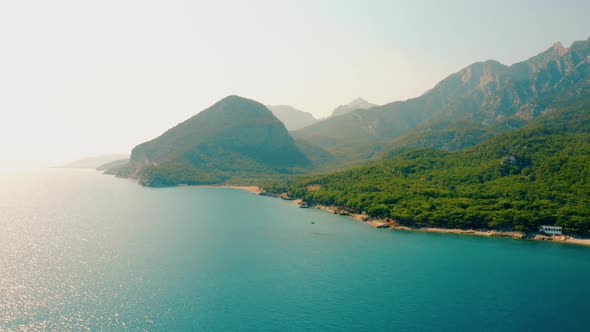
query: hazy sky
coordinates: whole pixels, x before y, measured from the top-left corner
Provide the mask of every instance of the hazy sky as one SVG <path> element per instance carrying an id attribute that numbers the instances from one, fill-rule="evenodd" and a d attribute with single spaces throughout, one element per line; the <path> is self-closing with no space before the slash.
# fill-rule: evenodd
<path id="1" fill-rule="evenodd" d="M 236 94 L 268 104 L 288 104 L 324 117 L 337 106 L 360 96 L 379 104 L 417 96 L 448 75 L 476 61 L 495 59 L 508 65 L 543 51 L 559 39 L 567 47 L 575 40 L 586 39 L 590 34 L 590 1 L 517 1 L 484 1 L 306 0 L 259 1 L 103 0 L 0 0 L 0 162 L 20 160 L 65 160 L 102 153 L 127 153 L 135 145 L 151 138 L 230 94 Z"/>

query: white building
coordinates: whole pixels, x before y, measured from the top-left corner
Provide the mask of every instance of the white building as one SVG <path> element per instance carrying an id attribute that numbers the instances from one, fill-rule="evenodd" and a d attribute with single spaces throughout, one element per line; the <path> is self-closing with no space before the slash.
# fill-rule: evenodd
<path id="1" fill-rule="evenodd" d="M 562 227 L 560 226 L 541 226 L 539 231 L 547 234 L 554 235 L 562 235 Z"/>

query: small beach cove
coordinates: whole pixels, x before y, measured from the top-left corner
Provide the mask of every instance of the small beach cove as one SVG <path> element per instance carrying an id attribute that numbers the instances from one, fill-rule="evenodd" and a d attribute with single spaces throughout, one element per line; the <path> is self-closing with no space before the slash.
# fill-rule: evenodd
<path id="1" fill-rule="evenodd" d="M 200 188 L 215 188 L 234 189 L 241 190 L 256 194 L 258 194 L 262 193 L 262 189 L 260 187 L 256 186 L 234 185 L 226 185 L 220 184 L 222 185 L 193 185 L 185 186 L 183 187 Z"/>

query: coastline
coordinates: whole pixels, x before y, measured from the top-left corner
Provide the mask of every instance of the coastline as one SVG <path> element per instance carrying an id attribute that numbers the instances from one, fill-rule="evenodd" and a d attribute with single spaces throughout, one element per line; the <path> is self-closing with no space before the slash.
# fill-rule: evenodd
<path id="1" fill-rule="evenodd" d="M 451 229 L 431 227 L 417 227 L 415 228 L 401 225 L 394 220 L 384 219 L 372 218 L 365 214 L 359 214 L 351 213 L 345 208 L 334 206 L 327 206 L 319 204 L 311 205 L 300 199 L 293 199 L 284 194 L 279 195 L 269 195 L 286 200 L 291 200 L 301 208 L 316 208 L 330 213 L 348 217 L 355 220 L 376 228 L 387 228 L 395 230 L 418 232 L 438 233 L 494 237 L 500 237 L 523 240 L 548 241 L 559 243 L 590 246 L 590 238 L 583 238 L 575 236 L 566 235 L 556 236 L 545 235 L 538 233 L 529 233 L 513 231 L 480 230 L 470 229 Z M 263 190 L 257 194 L 264 194 Z"/>
<path id="2" fill-rule="evenodd" d="M 289 201 L 301 208 L 316 208 L 330 213 L 348 217 L 354 220 L 365 224 L 375 228 L 388 228 L 393 230 L 417 232 L 439 233 L 465 235 L 492 237 L 499 237 L 523 240 L 548 241 L 559 243 L 590 246 L 590 238 L 584 238 L 577 236 L 566 235 L 554 236 L 541 234 L 536 232 L 532 233 L 528 233 L 516 231 L 507 231 L 468 229 L 447 228 L 425 227 L 410 227 L 402 225 L 394 220 L 386 219 L 373 218 L 365 214 L 352 213 L 346 208 L 335 206 L 328 206 L 319 204 L 311 205 L 301 199 L 292 198 L 287 193 L 275 194 L 271 194 L 256 186 L 224 185 L 190 185 L 189 187 L 214 188 L 222 188 L 242 190 L 258 195 L 268 196 Z"/>

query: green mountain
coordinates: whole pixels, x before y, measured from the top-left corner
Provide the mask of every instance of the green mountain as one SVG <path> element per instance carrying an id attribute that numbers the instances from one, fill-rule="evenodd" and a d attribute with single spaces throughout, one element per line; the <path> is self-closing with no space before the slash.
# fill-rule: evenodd
<path id="1" fill-rule="evenodd" d="M 547 105 L 554 111 L 544 113 L 519 129 L 504 132 L 476 146 L 460 151 L 451 152 L 426 148 L 411 148 L 390 152 L 385 160 L 372 162 L 368 165 L 330 174 L 304 176 L 284 182 L 267 185 L 266 189 L 272 193 L 287 193 L 294 198 L 300 198 L 309 203 L 341 206 L 355 212 L 364 211 L 372 217 L 390 219 L 407 226 L 535 231 L 543 224 L 564 226 L 567 231 L 580 234 L 590 232 L 590 93 L 579 96 L 570 96 Z"/>
<path id="2" fill-rule="evenodd" d="M 133 149 L 128 168 L 119 171 L 119 175 L 135 178 L 142 184 L 148 186 L 167 186 L 183 184 L 208 184 L 221 183 L 238 179 L 258 178 L 275 174 L 289 174 L 299 172 L 312 164 L 297 146 L 283 124 L 272 113 L 267 107 L 255 101 L 236 96 L 229 96 L 150 141 L 140 144 Z"/>
<path id="3" fill-rule="evenodd" d="M 415 134 L 415 130 L 436 137 L 431 143 L 414 141 L 411 137 L 405 137 L 405 146 L 440 146 L 439 139 L 449 138 L 454 140 L 458 134 L 466 138 L 451 144 L 452 148 L 463 148 L 477 144 L 490 137 L 490 133 L 484 133 L 495 127 L 501 128 L 515 122 L 523 124 L 547 111 L 547 102 L 553 96 L 564 93 L 575 96 L 590 90 L 590 41 L 576 41 L 568 49 L 557 43 L 540 54 L 510 67 L 492 60 L 473 64 L 450 76 L 419 97 L 371 108 L 367 110 L 356 110 L 344 115 L 330 118 L 294 132 L 293 136 L 323 148 L 342 160 L 354 160 L 372 158 L 376 153 L 392 145 L 392 141 L 408 134 L 419 140 L 424 136 Z M 459 122 L 470 123 L 475 133 L 455 132 L 453 128 Z"/>
<path id="4" fill-rule="evenodd" d="M 278 105 L 274 106 L 268 105 L 267 106 L 272 112 L 285 126 L 289 131 L 300 129 L 304 127 L 308 126 L 317 122 L 318 120 L 310 113 L 298 110 L 291 106 L 287 105 Z"/>

